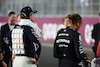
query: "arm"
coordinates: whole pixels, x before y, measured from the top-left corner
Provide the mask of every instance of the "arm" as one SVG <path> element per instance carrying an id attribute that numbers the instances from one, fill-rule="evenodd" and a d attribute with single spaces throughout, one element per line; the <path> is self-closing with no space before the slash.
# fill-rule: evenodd
<path id="1" fill-rule="evenodd" d="M 0 36 L 0 42 L 1 48 L 4 52 L 5 50 L 5 46 L 6 48 L 4 41 L 3 40 L 4 34 L 4 30 L 2 26 L 1 25 Z"/>
<path id="2" fill-rule="evenodd" d="M 88 54 L 84 54 L 84 53 L 81 40 L 81 35 L 76 35 L 74 38 L 74 44 L 75 48 L 74 46 L 76 54 L 78 59 L 81 60 L 91 60 L 91 58 Z"/>
<path id="3" fill-rule="evenodd" d="M 7 67 L 7 64 L 3 61 L 2 60 L 2 65 L 3 67 Z"/>
<path id="4" fill-rule="evenodd" d="M 36 24 L 32 23 L 28 26 L 31 26 L 33 28 L 35 32 L 38 37 L 42 37 L 43 36 L 43 32 L 41 30 Z"/>
<path id="5" fill-rule="evenodd" d="M 92 30 L 92 38 L 95 39 L 95 41 L 97 40 L 98 37 L 97 37 L 97 24 L 96 25 L 95 24 L 93 30 Z M 96 48 L 96 44 L 93 45 L 92 47 L 93 52 L 96 53 L 96 49 L 98 49 Z M 95 42 L 96 43 L 96 42 Z"/>
<path id="6" fill-rule="evenodd" d="M 11 31 L 10 31 L 5 35 L 4 35 L 3 39 L 6 45 L 7 44 L 9 47 L 11 42 L 11 38 L 10 34 L 11 36 Z"/>
<path id="7" fill-rule="evenodd" d="M 0 50 L 0 63 L 3 67 L 7 67 L 7 65 L 3 60 L 3 56 L 1 48 Z"/>
<path id="8" fill-rule="evenodd" d="M 86 55 L 84 53 L 81 40 L 81 35 L 75 35 L 74 40 L 74 46 L 77 57 L 79 60 L 83 60 L 86 59 Z"/>
<path id="9" fill-rule="evenodd" d="M 56 58 L 60 58 L 59 49 L 58 45 L 56 43 L 56 39 L 55 41 L 53 51 L 53 56 Z"/>
<path id="10" fill-rule="evenodd" d="M 13 64 L 16 54 L 12 54 L 12 59 L 11 57 L 12 63 Z"/>
<path id="11" fill-rule="evenodd" d="M 97 38 L 97 28 L 95 24 L 94 27 L 92 31 L 92 38 L 95 39 Z"/>
<path id="12" fill-rule="evenodd" d="M 41 50 L 41 45 L 38 38 L 36 38 L 38 37 L 34 35 L 34 31 L 32 31 L 30 27 L 28 27 L 24 30 L 27 31 L 26 33 L 28 36 L 30 40 L 33 44 L 34 46 L 35 56 L 36 60 L 38 60 L 40 56 Z"/>
<path id="13" fill-rule="evenodd" d="M 32 43 L 38 43 L 39 41 L 37 37 L 37 36 L 34 35 L 35 32 L 31 29 L 33 28 L 27 27 L 26 27 L 25 31 L 27 31 L 26 34 L 27 34 L 29 38 Z"/>
<path id="14" fill-rule="evenodd" d="M 61 58 L 61 57 L 59 53 L 59 47 L 57 43 L 56 42 L 57 38 L 58 40 L 58 34 L 61 32 L 58 32 L 54 43 L 53 52 L 53 56 L 56 58 Z"/>

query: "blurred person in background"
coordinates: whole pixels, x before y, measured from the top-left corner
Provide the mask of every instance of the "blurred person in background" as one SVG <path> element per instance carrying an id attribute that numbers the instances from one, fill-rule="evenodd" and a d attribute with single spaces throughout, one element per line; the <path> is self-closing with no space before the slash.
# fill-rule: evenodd
<path id="1" fill-rule="evenodd" d="M 25 23 L 21 21 L 25 21 L 21 19 L 20 22 L 22 22 L 18 24 L 21 25 L 26 25 L 30 26 L 34 29 L 35 33 L 37 36 L 38 37 L 42 37 L 43 35 L 43 31 L 34 23 L 34 18 L 35 17 L 31 18 L 32 20 L 33 18 L 33 20 L 30 21 L 32 22 L 28 23 L 28 22 Z M 35 13 L 38 11 L 34 10 Z M 21 16 L 21 15 L 20 14 L 20 16 Z M 26 19 L 26 21 L 27 21 L 27 20 Z"/>
<path id="2" fill-rule="evenodd" d="M 13 30 L 6 34 L 4 38 L 5 43 L 9 45 L 10 41 L 12 41 L 12 52 L 13 56 L 12 58 L 14 59 L 13 63 L 13 67 L 37 67 L 39 60 L 41 49 L 41 45 L 38 38 L 37 39 L 37 35 L 35 31 L 34 30 L 34 26 L 33 22 L 34 18 L 34 15 L 33 14 L 37 12 L 33 11 L 32 10 L 29 6 L 27 6 L 25 7 L 20 11 L 20 15 L 21 19 L 19 24 L 14 27 Z M 33 25 L 32 27 L 30 24 L 33 24 Z M 36 28 L 38 28 L 37 26 Z"/>
<path id="3" fill-rule="evenodd" d="M 92 31 L 92 37 L 95 41 L 95 43 L 92 48 L 95 56 L 93 60 L 91 62 L 91 67 L 95 67 L 95 62 L 96 58 L 98 58 L 97 54 L 96 53 L 98 44 L 100 40 L 100 12 L 99 15 L 99 22 L 98 23 L 94 25 L 94 27 Z"/>
<path id="4" fill-rule="evenodd" d="M 18 14 L 17 17 L 18 25 L 21 19 L 20 14 Z"/>
<path id="5" fill-rule="evenodd" d="M 67 28 L 65 27 L 69 26 L 67 25 L 72 22 L 71 19 L 71 17 L 73 16 L 69 15 L 65 17 L 64 17 L 62 21 L 64 21 L 61 23 L 65 26 L 63 28 L 58 31 L 58 33 L 63 30 Z M 62 59 L 59 58 L 59 67 L 60 67 L 60 64 Z"/>
<path id="6" fill-rule="evenodd" d="M 1 48 L 3 51 L 4 57 L 4 61 L 7 65 L 7 67 L 10 67 L 11 63 L 11 55 L 12 57 L 11 48 L 10 50 L 9 46 L 6 46 L 4 41 L 3 40 L 4 37 L 7 33 L 8 32 L 12 30 L 14 28 L 15 24 L 16 16 L 15 12 L 10 12 L 8 16 L 8 23 L 4 24 L 6 25 L 1 26 L 1 40 L 0 38 L 1 42 Z M 11 46 L 11 43 L 10 44 Z"/>
<path id="7" fill-rule="evenodd" d="M 80 28 L 82 25 L 82 20 L 81 16 L 77 14 L 73 14 L 72 17 L 72 22 L 67 25 L 69 26 L 65 29 L 59 32 L 58 32 L 54 45 L 54 57 L 57 58 L 61 59 L 60 66 L 61 67 L 78 67 L 78 63 L 82 60 L 86 60 L 86 59 L 90 60 L 92 58 L 88 55 L 84 54 L 83 47 L 82 49 L 81 35 L 77 32 Z"/>
<path id="8" fill-rule="evenodd" d="M 69 15 L 63 18 L 63 22 L 62 22 L 64 26 L 62 29 L 65 29 L 68 25 L 71 18 L 71 15 Z"/>

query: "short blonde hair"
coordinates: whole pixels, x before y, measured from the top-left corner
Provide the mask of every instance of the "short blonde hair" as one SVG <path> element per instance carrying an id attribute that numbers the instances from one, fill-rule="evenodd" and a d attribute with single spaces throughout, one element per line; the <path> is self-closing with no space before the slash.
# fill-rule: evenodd
<path id="1" fill-rule="evenodd" d="M 67 19 L 68 18 L 71 23 L 72 21 L 72 15 L 69 14 L 69 15 L 63 18 L 62 20 L 63 22 L 61 23 L 64 23 L 65 19 Z"/>

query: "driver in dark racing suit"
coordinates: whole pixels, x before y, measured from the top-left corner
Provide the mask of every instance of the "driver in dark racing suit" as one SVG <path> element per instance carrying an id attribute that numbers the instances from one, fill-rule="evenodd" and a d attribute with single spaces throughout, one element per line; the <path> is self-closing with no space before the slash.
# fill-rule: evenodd
<path id="1" fill-rule="evenodd" d="M 16 56 L 14 60 L 13 67 L 37 67 L 38 62 L 40 57 L 41 49 L 41 45 L 38 39 L 34 34 L 33 28 L 29 27 L 31 26 L 21 25 L 23 26 L 16 25 L 13 30 L 9 32 L 5 35 L 4 40 L 6 43 L 8 47 L 9 45 L 8 46 L 9 41 L 12 41 L 12 46 L 9 47 L 12 47 L 12 54 L 16 54 Z M 20 59 L 20 63 L 19 60 L 18 59 Z M 29 62 L 31 63 L 26 63 Z"/>
<path id="2" fill-rule="evenodd" d="M 78 63 L 82 60 L 90 59 L 90 56 L 85 54 L 84 53 L 82 46 L 81 39 L 82 41 L 81 36 L 78 32 L 77 32 L 81 26 L 82 25 L 82 21 L 81 17 L 77 14 L 73 14 L 72 17 L 72 23 L 69 23 L 68 27 L 65 29 L 59 31 L 56 38 L 54 45 L 54 57 L 57 58 L 62 59 L 60 65 L 60 67 L 78 67 Z"/>
<path id="3" fill-rule="evenodd" d="M 41 36 L 40 34 L 42 33 L 40 29 L 35 25 L 33 23 L 34 18 L 33 14 L 36 13 L 36 12 L 32 10 L 29 6 L 24 7 L 20 12 L 21 14 L 20 13 L 21 19 L 19 25 L 17 25 L 12 29 L 13 30 L 9 32 L 5 35 L 4 40 L 4 41 L 7 45 L 8 46 L 11 48 L 12 54 L 13 63 L 13 67 L 37 67 L 39 61 L 41 50 L 41 42 L 40 44 L 38 37 L 37 39 L 38 34 L 40 38 Z M 13 44 L 10 46 L 9 43 Z"/>

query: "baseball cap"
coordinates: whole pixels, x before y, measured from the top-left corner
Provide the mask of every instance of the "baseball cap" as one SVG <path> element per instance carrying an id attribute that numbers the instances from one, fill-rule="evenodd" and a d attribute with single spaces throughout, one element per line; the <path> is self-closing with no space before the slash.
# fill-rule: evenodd
<path id="1" fill-rule="evenodd" d="M 27 6 L 23 8 L 22 9 L 20 12 L 20 14 L 23 14 L 26 18 L 30 16 L 29 15 L 36 13 L 38 12 L 35 10 L 34 11 L 28 6 Z"/>

